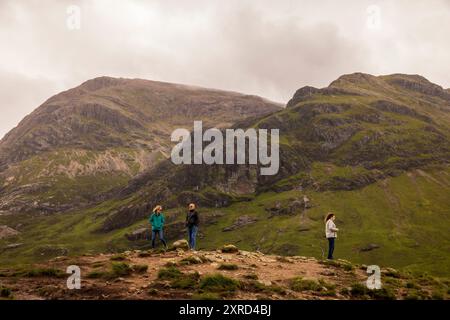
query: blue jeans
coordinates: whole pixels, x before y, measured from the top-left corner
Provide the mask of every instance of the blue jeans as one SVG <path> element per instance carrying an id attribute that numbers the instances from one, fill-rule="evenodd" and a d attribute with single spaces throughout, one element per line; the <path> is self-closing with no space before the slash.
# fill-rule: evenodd
<path id="1" fill-rule="evenodd" d="M 327 238 L 328 240 L 329 246 L 328 255 L 327 259 L 333 259 L 333 255 L 335 242 L 335 238 Z"/>
<path id="2" fill-rule="evenodd" d="M 194 226 L 188 227 L 188 239 L 190 249 L 195 250 L 196 240 L 196 238 L 198 230 L 198 226 Z"/>
<path id="3" fill-rule="evenodd" d="M 165 245 L 163 246 L 167 246 L 166 242 L 163 235 L 163 231 L 162 229 L 160 230 L 152 230 L 152 248 L 156 248 L 155 247 L 156 234 L 160 235 L 159 236 L 160 241 Z"/>

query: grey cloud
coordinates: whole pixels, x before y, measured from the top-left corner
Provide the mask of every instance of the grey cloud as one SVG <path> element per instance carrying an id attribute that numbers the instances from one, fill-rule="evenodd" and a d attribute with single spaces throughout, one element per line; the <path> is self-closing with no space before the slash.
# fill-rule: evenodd
<path id="1" fill-rule="evenodd" d="M 377 74 L 400 72 L 405 73 L 418 73 L 445 87 L 450 87 L 450 70 L 448 32 L 450 28 L 450 12 L 447 0 L 431 0 L 426 2 L 350 0 L 344 3 L 336 1 L 248 0 L 145 1 L 141 0 L 49 0 L 45 1 L 29 0 L 1 0 L 0 5 L 0 85 L 0 96 L 2 116 L 0 123 L 0 137 L 47 98 L 58 91 L 73 87 L 88 79 L 102 75 L 150 79 L 191 84 L 257 94 L 276 101 L 286 102 L 298 88 L 304 85 L 325 86 L 342 74 L 359 71 Z M 366 29 L 367 6 L 378 3 L 382 14 L 382 29 L 375 31 Z M 71 31 L 66 27 L 67 5 L 79 5 L 81 9 L 81 30 Z"/>

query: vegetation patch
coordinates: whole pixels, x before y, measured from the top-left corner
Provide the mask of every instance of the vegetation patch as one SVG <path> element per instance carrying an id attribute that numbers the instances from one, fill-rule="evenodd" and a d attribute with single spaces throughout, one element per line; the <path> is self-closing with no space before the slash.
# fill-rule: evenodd
<path id="1" fill-rule="evenodd" d="M 146 273 L 148 269 L 148 265 L 142 264 L 132 265 L 132 270 L 137 273 Z"/>
<path id="2" fill-rule="evenodd" d="M 239 287 L 240 283 L 235 280 L 222 275 L 223 274 L 213 274 L 215 275 L 210 275 L 203 278 L 200 283 L 200 287 L 202 290 L 214 292 L 232 292 L 236 291 Z"/>
<path id="3" fill-rule="evenodd" d="M 217 268 L 220 270 L 227 270 L 232 271 L 237 270 L 240 268 L 235 264 L 223 263 Z"/>
<path id="4" fill-rule="evenodd" d="M 173 266 L 169 267 L 167 267 L 159 270 L 158 275 L 158 279 L 163 280 L 171 280 L 180 278 L 183 274 L 179 269 Z"/>
<path id="5" fill-rule="evenodd" d="M 133 271 L 132 266 L 131 268 L 129 264 L 122 262 L 116 262 L 111 264 L 111 272 L 113 276 L 117 277 L 126 276 L 130 275 Z"/>
<path id="6" fill-rule="evenodd" d="M 10 288 L 4 287 L 0 287 L 0 297 L 3 298 L 11 298 L 12 296 L 12 290 Z"/>
<path id="7" fill-rule="evenodd" d="M 246 279 L 252 280 L 256 280 L 258 279 L 258 275 L 253 273 L 249 274 L 245 274 L 243 277 Z"/>
<path id="8" fill-rule="evenodd" d="M 306 291 L 319 291 L 323 288 L 322 287 L 318 282 L 314 280 L 304 279 L 302 277 L 298 277 L 291 280 L 290 288 L 295 291 L 299 292 Z"/>
<path id="9" fill-rule="evenodd" d="M 354 283 L 351 287 L 350 292 L 351 296 L 357 298 L 365 298 L 369 297 L 374 299 L 385 300 L 395 300 L 396 298 L 395 294 L 391 289 L 384 287 L 380 289 L 370 289 L 366 286 L 360 283 Z"/>
<path id="10" fill-rule="evenodd" d="M 216 293 L 212 292 L 203 292 L 201 293 L 195 293 L 192 297 L 193 300 L 220 300 L 222 299 L 221 296 Z"/>
<path id="11" fill-rule="evenodd" d="M 31 269 L 24 271 L 20 271 L 14 274 L 17 276 L 30 277 L 52 277 L 61 278 L 66 276 L 66 274 L 60 270 L 59 269 L 51 268 L 38 268 L 36 269 Z"/>
<path id="12" fill-rule="evenodd" d="M 263 293 L 276 293 L 281 295 L 285 295 L 286 293 L 285 289 L 279 286 L 275 285 L 266 285 L 258 281 L 253 280 L 251 281 L 243 282 L 241 285 L 243 289 L 254 292 Z"/>
<path id="13" fill-rule="evenodd" d="M 124 261 L 128 259 L 124 256 L 125 255 L 120 254 L 118 254 L 113 256 L 109 259 L 112 261 Z"/>
<path id="14" fill-rule="evenodd" d="M 172 288 L 179 289 L 195 289 L 198 285 L 200 277 L 199 273 L 195 272 L 196 273 L 186 274 L 182 274 L 184 275 L 174 279 L 173 278 L 170 284 Z"/>

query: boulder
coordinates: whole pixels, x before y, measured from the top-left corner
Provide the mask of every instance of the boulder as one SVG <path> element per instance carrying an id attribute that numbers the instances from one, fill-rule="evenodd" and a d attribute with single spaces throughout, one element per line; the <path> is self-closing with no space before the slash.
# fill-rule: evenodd
<path id="1" fill-rule="evenodd" d="M 238 253 L 239 251 L 239 250 L 236 246 L 231 244 L 227 244 L 227 245 L 222 246 L 220 250 L 223 253 Z"/>
<path id="2" fill-rule="evenodd" d="M 125 236 L 128 240 L 132 241 L 143 240 L 147 240 L 151 238 L 150 232 L 149 228 L 139 228 L 128 234 L 125 234 Z"/>
<path id="3" fill-rule="evenodd" d="M 370 244 L 369 244 L 361 248 L 360 249 L 361 252 L 365 252 L 372 251 L 372 250 L 380 248 L 380 245 L 372 243 Z"/>
<path id="4" fill-rule="evenodd" d="M 247 225 L 255 223 L 258 219 L 254 217 L 252 217 L 248 215 L 244 215 L 237 218 L 232 225 L 225 228 L 221 231 L 227 232 L 228 231 L 232 231 L 243 227 Z"/>
<path id="5" fill-rule="evenodd" d="M 9 249 L 13 249 L 19 247 L 23 245 L 23 243 L 11 243 L 13 244 L 9 244 L 4 247 L 6 250 Z"/>
<path id="6" fill-rule="evenodd" d="M 0 239 L 2 239 L 12 237 L 18 235 L 19 233 L 18 231 L 5 225 L 1 225 L 0 228 Z"/>
<path id="7" fill-rule="evenodd" d="M 189 249 L 189 245 L 187 240 L 183 239 L 182 240 L 178 240 L 173 243 L 173 247 L 176 249 L 180 249 L 187 250 Z"/>

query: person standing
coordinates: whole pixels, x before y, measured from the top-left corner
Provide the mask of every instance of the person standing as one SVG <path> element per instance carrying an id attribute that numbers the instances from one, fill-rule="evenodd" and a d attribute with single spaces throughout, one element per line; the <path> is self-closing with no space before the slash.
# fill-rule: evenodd
<path id="1" fill-rule="evenodd" d="M 195 250 L 196 242 L 196 238 L 198 230 L 199 220 L 198 212 L 196 210 L 196 206 L 194 203 L 190 203 L 188 207 L 188 212 L 186 216 L 186 225 L 188 233 L 188 237 L 189 247 L 191 250 Z"/>
<path id="2" fill-rule="evenodd" d="M 334 213 L 329 212 L 331 213 L 328 213 L 325 220 L 325 225 L 326 223 L 325 229 L 326 237 L 328 241 L 328 255 L 327 259 L 333 259 L 333 256 L 335 244 L 335 240 L 337 237 L 337 233 L 339 230 L 336 226 L 334 222 L 335 221 L 335 217 Z"/>
<path id="3" fill-rule="evenodd" d="M 164 238 L 163 231 L 165 220 L 164 214 L 162 212 L 162 207 L 161 205 L 157 205 L 153 210 L 153 211 L 149 219 L 150 225 L 151 223 L 152 233 L 152 248 L 155 248 L 155 242 L 157 233 L 158 234 L 160 240 L 163 244 L 166 250 L 167 248 L 167 244 Z"/>

